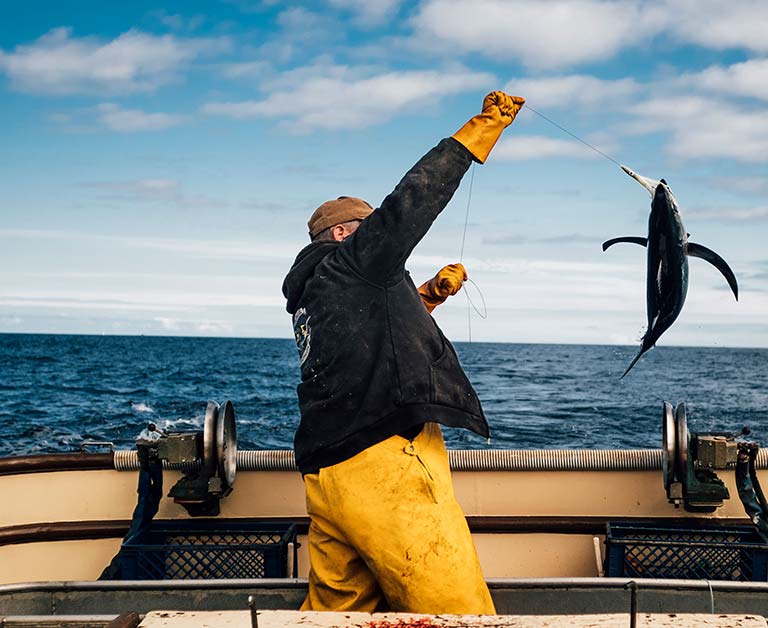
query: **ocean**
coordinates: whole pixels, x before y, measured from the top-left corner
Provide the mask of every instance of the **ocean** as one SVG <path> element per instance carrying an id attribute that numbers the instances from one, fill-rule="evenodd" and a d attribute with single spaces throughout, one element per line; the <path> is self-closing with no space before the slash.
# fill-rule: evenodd
<path id="1" fill-rule="evenodd" d="M 118 448 L 132 448 L 135 436 L 151 421 L 168 430 L 200 429 L 207 400 L 232 400 L 236 411 L 239 447 L 246 449 L 290 449 L 299 417 L 295 389 L 299 376 L 297 351 L 291 339 L 262 339 L 0 334 L 0 437 L 4 446 L 0 456 L 78 451 L 83 441 L 110 441 Z M 754 438 L 768 447 L 768 349 L 658 347 L 647 353 L 624 380 L 619 379 L 638 347 L 606 346 L 479 343 L 456 343 L 457 352 L 484 405 L 492 433 L 490 442 L 464 430 L 444 429 L 450 448 L 483 449 L 593 448 L 660 448 L 662 401 L 687 403 L 689 428 L 694 431 L 737 431 L 747 424 Z"/>

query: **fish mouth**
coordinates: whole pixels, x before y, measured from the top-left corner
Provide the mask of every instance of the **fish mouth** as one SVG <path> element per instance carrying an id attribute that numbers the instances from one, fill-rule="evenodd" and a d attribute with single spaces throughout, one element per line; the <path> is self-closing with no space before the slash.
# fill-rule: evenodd
<path id="1" fill-rule="evenodd" d="M 674 195 L 672 194 L 671 190 L 665 180 L 661 179 L 658 184 L 655 191 L 655 195 L 659 196 L 663 196 L 669 199 L 674 199 Z"/>
<path id="2" fill-rule="evenodd" d="M 667 183 L 664 179 L 661 179 L 655 191 L 654 197 L 654 201 L 662 202 L 671 209 L 674 213 L 678 213 L 678 203 L 676 197 Z"/>
<path id="3" fill-rule="evenodd" d="M 660 183 L 664 183 L 664 186 L 668 188 L 663 180 L 656 180 L 645 177 L 638 174 L 626 166 L 622 165 L 621 167 L 623 171 L 643 186 L 649 193 L 652 197 L 656 194 L 656 190 Z"/>

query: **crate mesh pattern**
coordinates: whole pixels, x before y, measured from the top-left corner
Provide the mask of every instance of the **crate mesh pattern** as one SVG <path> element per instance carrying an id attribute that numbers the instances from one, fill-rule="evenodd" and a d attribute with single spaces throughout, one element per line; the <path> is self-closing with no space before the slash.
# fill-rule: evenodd
<path id="1" fill-rule="evenodd" d="M 699 528 L 653 527 L 641 524 L 609 524 L 606 536 L 606 575 L 616 577 L 656 578 L 667 579 L 700 579 L 738 581 L 766 581 L 768 574 L 768 547 L 752 527 L 703 527 Z"/>
<path id="2" fill-rule="evenodd" d="M 124 544 L 121 550 L 124 571 L 129 579 L 210 579 L 287 577 L 294 574 L 287 574 L 289 543 L 296 545 L 296 529 L 294 525 L 286 525 L 278 529 L 256 529 L 259 524 L 246 526 L 240 523 L 240 527 L 227 530 L 192 529 L 184 526 L 180 529 L 173 526 L 154 526 L 140 543 Z"/>

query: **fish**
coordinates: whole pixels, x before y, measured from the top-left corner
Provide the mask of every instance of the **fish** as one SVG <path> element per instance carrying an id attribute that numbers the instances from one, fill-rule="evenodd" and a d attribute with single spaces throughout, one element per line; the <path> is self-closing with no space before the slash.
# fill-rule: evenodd
<path id="1" fill-rule="evenodd" d="M 622 375 L 621 380 L 629 373 L 644 353 L 653 347 L 664 332 L 671 327 L 681 312 L 687 295 L 689 275 L 688 257 L 698 257 L 715 266 L 725 278 L 738 302 L 738 285 L 735 275 L 723 258 L 710 249 L 688 240 L 689 235 L 683 225 L 677 200 L 664 179 L 657 181 L 639 175 L 624 165 L 621 169 L 638 182 L 651 194 L 652 198 L 647 237 L 628 236 L 615 238 L 605 241 L 602 246 L 603 251 L 618 243 L 632 243 L 647 247 L 646 299 L 648 328 L 643 336 L 640 350 Z"/>

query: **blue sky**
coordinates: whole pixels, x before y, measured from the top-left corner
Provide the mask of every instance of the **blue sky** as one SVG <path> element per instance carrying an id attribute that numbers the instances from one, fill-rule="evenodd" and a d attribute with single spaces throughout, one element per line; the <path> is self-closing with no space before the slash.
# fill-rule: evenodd
<path id="1" fill-rule="evenodd" d="M 317 204 L 343 194 L 361 196 L 376 206 L 421 155 L 478 111 L 485 92 L 500 88 L 526 97 L 531 106 L 647 177 L 666 179 L 677 196 L 691 240 L 716 250 L 732 265 L 741 285 L 740 301 L 736 304 L 719 272 L 699 259 L 691 260 L 690 292 L 683 313 L 659 344 L 768 347 L 768 4 L 762 0 L 653 0 L 505 0 L 333 0 L 305 3 L 242 0 L 202 2 L 33 2 L 6 8 L 0 28 L 0 332 L 42 332 L 291 337 L 280 285 L 297 251 L 306 243 L 306 220 Z M 650 198 L 646 192 L 614 166 L 524 108 L 485 165 L 475 167 L 464 262 L 487 302 L 488 318 L 468 317 L 467 301 L 461 294 L 436 311 L 436 319 L 452 338 L 490 341 L 635 344 L 645 328 L 645 257 L 642 248 L 626 245 L 601 252 L 601 241 L 620 235 L 645 235 Z M 459 258 L 470 176 L 411 258 L 409 267 L 417 282 Z"/>

